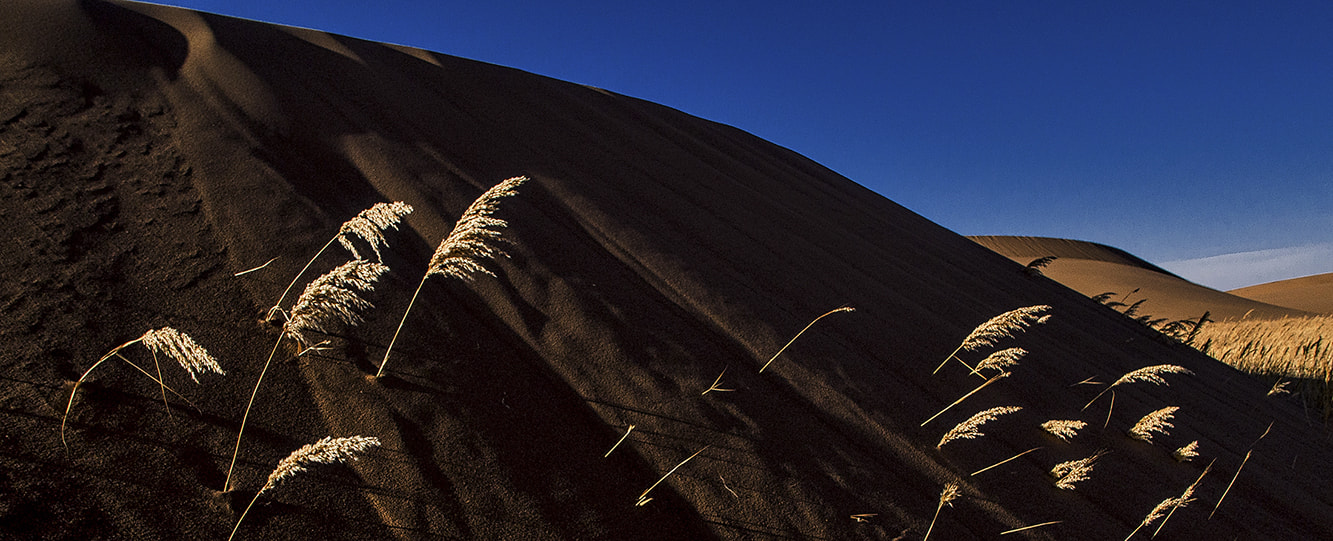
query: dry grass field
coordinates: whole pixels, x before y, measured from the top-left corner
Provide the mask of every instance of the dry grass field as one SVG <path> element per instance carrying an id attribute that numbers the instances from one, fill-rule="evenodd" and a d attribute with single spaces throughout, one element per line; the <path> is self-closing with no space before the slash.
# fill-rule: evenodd
<path id="1" fill-rule="evenodd" d="M 1208 323 L 1200 331 L 1194 345 L 1203 352 L 1245 372 L 1274 378 L 1274 395 L 1287 392 L 1305 397 L 1307 405 L 1317 405 L 1323 418 L 1327 420 L 1333 412 L 1333 349 L 1328 338 L 1333 339 L 1333 316 L 1312 316 L 1275 319 L 1239 319 Z"/>

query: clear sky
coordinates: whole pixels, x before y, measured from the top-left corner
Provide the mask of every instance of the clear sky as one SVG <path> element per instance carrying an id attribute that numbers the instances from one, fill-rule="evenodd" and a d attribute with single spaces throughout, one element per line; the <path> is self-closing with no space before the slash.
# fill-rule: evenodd
<path id="1" fill-rule="evenodd" d="M 1119 247 L 1207 285 L 1224 289 L 1333 270 L 1333 2 L 1129 1 L 752 1 L 543 1 L 166 0 L 160 3 L 411 46 L 489 62 L 639 97 L 733 126 L 786 146 L 959 233 L 1038 235 L 1090 240 Z"/>

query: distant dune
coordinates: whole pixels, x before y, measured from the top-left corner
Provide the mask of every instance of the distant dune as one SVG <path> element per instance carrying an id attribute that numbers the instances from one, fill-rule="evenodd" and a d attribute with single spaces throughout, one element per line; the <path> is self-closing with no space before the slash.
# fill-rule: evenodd
<path id="1" fill-rule="evenodd" d="M 0 539 L 223 540 L 280 459 L 323 436 L 374 436 L 384 444 L 351 463 L 319 466 L 261 495 L 237 539 L 461 539 L 498 540 L 921 539 L 933 523 L 931 540 L 998 539 L 1001 531 L 1046 524 L 1002 539 L 1122 540 L 1165 498 L 1180 495 L 1212 463 L 1190 506 L 1176 511 L 1160 535 L 1172 539 L 1333 539 L 1333 440 L 1292 401 L 1265 397 L 1270 385 L 1169 340 L 1051 280 L 1030 277 L 1020 266 L 799 155 L 742 131 L 616 93 L 432 52 L 150 4 L 89 0 L 0 1 L 0 238 L 0 378 Z M 416 207 L 396 229 L 384 231 L 383 263 L 392 269 L 367 293 L 363 323 L 332 328 L 321 348 L 301 354 L 280 348 L 255 398 L 231 493 L 220 493 L 247 402 L 279 331 L 260 320 L 301 268 L 357 212 L 390 200 Z M 478 263 L 495 274 L 464 280 L 435 276 L 413 297 L 435 249 L 477 195 L 518 174 L 531 178 L 497 210 L 509 257 Z M 154 357 L 138 345 L 112 357 L 78 388 L 62 446 L 61 423 L 75 380 L 112 348 L 165 325 L 186 333 L 214 354 L 227 373 L 193 380 L 168 358 L 159 359 L 163 379 L 194 405 L 167 394 L 126 359 L 154 374 Z M 1070 258 L 1049 273 L 1094 278 L 1104 269 L 1125 269 L 1119 281 L 1088 288 L 1143 291 L 1166 316 L 1241 312 L 1262 304 L 1184 304 L 1199 288 L 1137 263 Z M 979 325 L 1001 312 L 1050 305 L 1050 320 L 936 367 Z M 1163 385 L 1126 384 L 1084 409 L 1109 381 L 1156 364 L 1184 367 Z M 1029 351 L 987 386 L 967 369 L 998 348 Z M 1176 405 L 1172 429 L 1147 443 L 1126 436 L 1142 416 Z M 941 446 L 942 437 L 978 413 L 996 407 L 1020 407 L 965 437 Z M 1087 479 L 1060 489 L 1053 467 L 1099 455 Z M 296 288 L 354 256 L 334 243 Z M 416 298 L 383 379 L 371 380 L 407 306 Z M 1087 422 L 1068 442 L 1040 427 L 1049 419 Z M 856 308 L 821 320 L 759 372 L 812 318 L 845 304 Z M 1210 521 L 1209 513 L 1244 459 L 1247 465 Z M 1171 453 L 1197 441 L 1199 458 L 1181 463 Z M 961 496 L 940 510 L 940 493 L 955 484 Z"/>
<path id="2" fill-rule="evenodd" d="M 1243 317 L 1278 318 L 1286 316 L 1308 315 L 1310 311 L 1219 291 L 1190 282 L 1137 257 L 1116 248 L 1089 242 L 1055 238 L 1008 236 L 971 236 L 972 240 L 1014 261 L 1024 265 L 1038 258 L 1051 255 L 1059 257 L 1042 271 L 1045 275 L 1087 296 L 1113 292 L 1115 300 L 1130 303 L 1145 299 L 1138 312 L 1172 320 L 1197 318 L 1207 310 L 1215 320 Z"/>
<path id="3" fill-rule="evenodd" d="M 1273 282 L 1230 290 L 1230 294 L 1270 304 L 1290 307 L 1314 313 L 1333 314 L 1333 273 L 1322 274 Z"/>

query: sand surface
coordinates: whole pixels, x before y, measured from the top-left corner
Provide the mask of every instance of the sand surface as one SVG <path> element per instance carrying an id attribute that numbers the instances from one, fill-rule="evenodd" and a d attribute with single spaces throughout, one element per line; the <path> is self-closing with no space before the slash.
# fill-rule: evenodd
<path id="1" fill-rule="evenodd" d="M 323 436 L 376 435 L 384 444 L 350 465 L 318 467 L 263 495 L 240 529 L 240 539 L 920 539 L 930 525 L 943 485 L 957 482 L 963 495 L 940 513 L 930 539 L 994 539 L 1004 530 L 1051 521 L 1060 523 L 1003 538 L 1121 540 L 1163 499 L 1179 494 L 1215 459 L 1191 506 L 1177 511 L 1159 539 L 1319 539 L 1333 536 L 1333 443 L 1292 401 L 1264 397 L 1268 385 L 1156 335 L 1054 281 L 1030 277 L 1014 263 L 802 157 L 738 130 L 614 93 L 439 54 L 171 8 L 126 2 L 13 0 L 0 4 L 0 213 L 11 233 L 0 237 L 3 435 L 0 451 L 0 539 L 225 539 L 245 504 L 286 454 Z M 348 219 L 377 202 L 402 200 L 417 210 L 387 235 L 383 261 L 393 269 L 370 294 L 366 322 L 331 335 L 329 349 L 297 359 L 282 351 L 255 398 L 232 493 L 220 493 L 246 401 L 278 334 L 258 321 L 298 270 Z M 383 380 L 368 382 L 437 244 L 474 197 L 515 174 L 533 179 L 501 208 L 511 255 L 471 282 L 433 278 L 424 285 Z M 113 358 L 79 388 L 63 449 L 59 427 L 73 382 L 107 350 L 164 325 L 184 331 L 217 356 L 227 376 L 203 375 L 199 386 L 164 358 L 164 379 L 198 406 L 173 398 L 168 413 L 154 383 Z M 976 325 L 1001 312 L 1038 303 L 1052 306 L 1052 320 L 997 345 L 1031 351 L 1011 373 L 924 426 L 922 422 L 981 383 L 956 361 L 930 374 Z M 1103 383 L 1140 367 L 1170 363 L 1190 369 L 1164 386 L 1132 384 L 1105 398 L 1081 412 Z M 977 412 L 998 405 L 1024 408 L 986 425 L 984 437 L 935 446 L 945 431 Z M 1124 434 L 1142 415 L 1168 405 L 1180 406 L 1172 431 L 1148 445 Z M 1075 491 L 1057 489 L 1047 470 L 1103 450 L 1108 452 Z M 1048 419 L 1084 419 L 1092 425 L 1066 444 L 1038 428 Z M 846 303 L 857 309 L 822 319 L 762 374 L 757 369 L 814 317 Z M 639 495 L 682 459 L 707 448 L 651 492 L 652 502 L 635 507 Z M 351 257 L 335 245 L 311 267 L 320 274 Z M 1251 446 L 1255 450 L 1214 518 L 1207 517 Z M 1170 451 L 1197 439 L 1201 457 L 1182 464 Z M 975 477 L 968 474 L 1033 447 L 1042 449 Z M 135 345 L 125 357 L 151 366 L 152 356 Z M 603 457 L 631 424 L 636 427 L 612 455 Z M 701 394 L 721 373 L 724 392 Z M 970 365 L 990 350 L 963 353 Z M 276 257 L 264 270 L 233 276 Z"/>
<path id="2" fill-rule="evenodd" d="M 969 238 L 1024 266 L 1037 258 L 1054 255 L 1058 258 L 1042 269 L 1044 275 L 1089 297 L 1111 292 L 1113 301 L 1130 304 L 1143 300 L 1136 313 L 1170 320 L 1197 319 L 1207 310 L 1213 320 L 1247 317 L 1264 318 L 1310 315 L 1311 311 L 1261 298 L 1220 291 L 1190 282 L 1148 262 L 1116 248 L 1085 241 L 1040 237 L 996 236 L 974 236 Z"/>
<path id="3" fill-rule="evenodd" d="M 1249 286 L 1228 291 L 1234 295 L 1275 305 L 1286 306 L 1310 312 L 1325 314 L 1333 314 L 1333 273 L 1322 274 Z"/>

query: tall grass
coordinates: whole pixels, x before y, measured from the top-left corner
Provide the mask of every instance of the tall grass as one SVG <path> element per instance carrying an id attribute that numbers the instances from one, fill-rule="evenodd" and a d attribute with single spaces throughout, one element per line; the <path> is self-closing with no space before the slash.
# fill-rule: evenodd
<path id="1" fill-rule="evenodd" d="M 1300 394 L 1319 408 L 1325 421 L 1333 414 L 1333 316 L 1312 316 L 1266 320 L 1253 319 L 1225 320 L 1204 326 L 1195 342 L 1200 351 L 1241 370 L 1249 373 L 1295 380 L 1294 394 Z"/>

